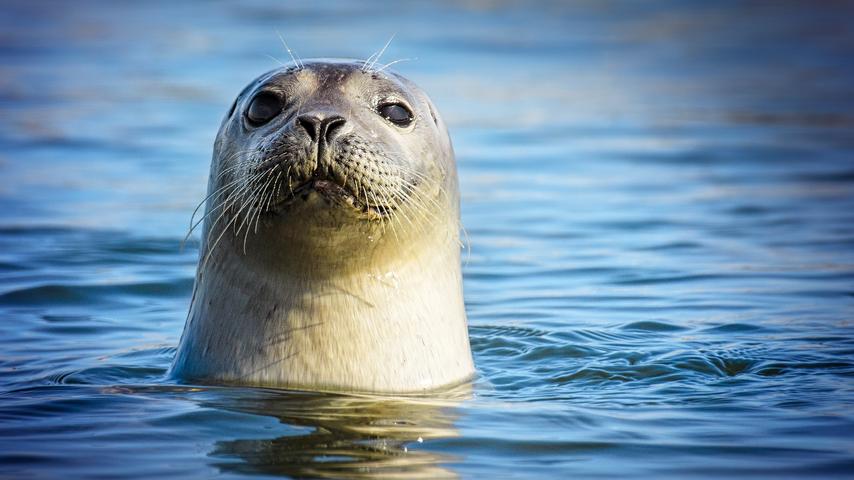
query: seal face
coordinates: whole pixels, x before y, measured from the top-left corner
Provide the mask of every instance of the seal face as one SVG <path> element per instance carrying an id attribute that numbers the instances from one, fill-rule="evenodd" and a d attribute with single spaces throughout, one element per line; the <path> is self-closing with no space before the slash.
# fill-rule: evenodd
<path id="1" fill-rule="evenodd" d="M 459 198 L 454 155 L 446 129 L 427 96 L 410 81 L 394 73 L 374 70 L 361 61 L 313 60 L 262 75 L 243 90 L 223 122 L 216 139 L 207 195 L 200 259 L 190 312 L 172 369 L 174 375 L 189 379 L 271 385 L 306 389 L 378 392 L 418 392 L 460 382 L 474 374 L 463 303 L 459 258 Z"/>

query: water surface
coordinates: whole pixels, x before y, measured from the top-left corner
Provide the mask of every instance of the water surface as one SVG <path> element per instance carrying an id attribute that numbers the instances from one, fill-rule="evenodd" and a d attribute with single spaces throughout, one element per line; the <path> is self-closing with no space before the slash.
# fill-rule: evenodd
<path id="1" fill-rule="evenodd" d="M 279 2 L 46 2 L 12 1 L 0 10 L 0 478 L 306 477 L 361 478 L 589 478 L 852 477 L 854 470 L 854 32 L 850 25 L 854 6 L 845 2 L 541 2 L 452 2 L 420 5 L 329 2 L 300 6 Z M 213 137 L 234 97 L 248 81 L 286 59 L 277 31 L 303 56 L 367 57 L 397 33 L 384 59 L 412 58 L 393 67 L 427 89 L 450 126 L 458 157 L 468 249 L 464 254 L 465 292 L 478 377 L 470 392 L 451 392 L 439 398 L 371 398 L 236 387 L 177 384 L 165 378 L 185 318 L 198 253 L 195 241 L 179 249 L 193 208 L 203 197 Z"/>

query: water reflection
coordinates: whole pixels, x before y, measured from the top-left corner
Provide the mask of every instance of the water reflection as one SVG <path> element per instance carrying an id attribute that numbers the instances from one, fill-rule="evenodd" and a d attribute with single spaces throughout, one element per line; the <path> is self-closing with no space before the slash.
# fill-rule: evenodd
<path id="1" fill-rule="evenodd" d="M 453 456 L 427 451 L 421 447 L 422 441 L 459 436 L 454 424 L 457 417 L 455 407 L 469 395 L 470 386 L 465 385 L 443 393 L 440 398 L 351 396 L 292 392 L 250 402 L 243 398 L 227 405 L 217 404 L 216 407 L 258 415 L 274 416 L 284 424 L 309 428 L 305 434 L 291 434 L 272 439 L 265 438 L 219 441 L 210 455 L 216 457 L 238 459 L 240 462 L 221 462 L 217 465 L 226 472 L 278 475 L 300 478 L 372 479 L 377 478 L 457 478 L 456 474 L 444 465 L 457 459 Z"/>

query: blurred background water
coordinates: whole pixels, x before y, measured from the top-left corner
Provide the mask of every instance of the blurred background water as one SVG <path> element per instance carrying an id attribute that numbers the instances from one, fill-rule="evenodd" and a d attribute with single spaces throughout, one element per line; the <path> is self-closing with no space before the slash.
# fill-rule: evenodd
<path id="1" fill-rule="evenodd" d="M 612 1 L 541 2 L 477 1 L 385 4 L 370 2 L 87 2 L 5 1 L 0 12 L 0 478 L 299 477 L 368 478 L 588 478 L 853 477 L 854 464 L 854 38 L 852 2 Z M 478 376 L 469 399 L 386 399 L 174 384 L 164 378 L 185 319 L 198 251 L 178 248 L 194 205 L 203 198 L 213 137 L 232 100 L 247 82 L 287 58 L 277 32 L 301 55 L 366 58 L 396 34 L 384 60 L 413 59 L 393 66 L 428 90 L 449 125 L 457 152 L 469 253 L 465 254 L 465 290 Z"/>

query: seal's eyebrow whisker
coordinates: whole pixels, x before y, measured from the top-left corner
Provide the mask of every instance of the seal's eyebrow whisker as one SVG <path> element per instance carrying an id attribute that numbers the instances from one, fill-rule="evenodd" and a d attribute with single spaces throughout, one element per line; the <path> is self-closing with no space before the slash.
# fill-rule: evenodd
<path id="1" fill-rule="evenodd" d="M 282 35 L 280 31 L 276 31 L 277 34 L 281 42 L 291 58 L 294 63 L 299 69 L 303 69 L 304 65 L 299 55 L 295 55 L 295 54 L 287 44 Z"/>
<path id="2" fill-rule="evenodd" d="M 369 56 L 366 60 L 362 61 L 362 65 L 360 68 L 360 70 L 367 73 L 369 71 L 368 66 L 372 61 L 377 52 L 375 52 Z"/>
<path id="3" fill-rule="evenodd" d="M 392 35 L 381 49 L 366 60 L 363 66 L 365 72 L 372 72 L 375 65 L 379 60 L 391 43 L 395 37 L 396 33 Z"/>
<path id="4" fill-rule="evenodd" d="M 271 59 L 283 67 L 287 67 L 287 65 L 275 56 L 268 54 L 263 54 L 267 57 Z"/>
<path id="5" fill-rule="evenodd" d="M 362 62 L 362 67 L 360 68 L 363 72 L 367 72 L 366 73 L 370 71 L 370 66 L 373 62 L 375 58 L 379 53 L 379 51 L 375 51 L 377 52 L 372 53 L 367 59 Z"/>
<path id="6" fill-rule="evenodd" d="M 393 65 L 401 62 L 410 61 L 414 61 L 418 59 L 417 57 L 412 57 L 414 58 L 404 58 L 392 61 L 375 70 L 374 72 L 377 73 L 381 72 L 387 68 Z"/>

